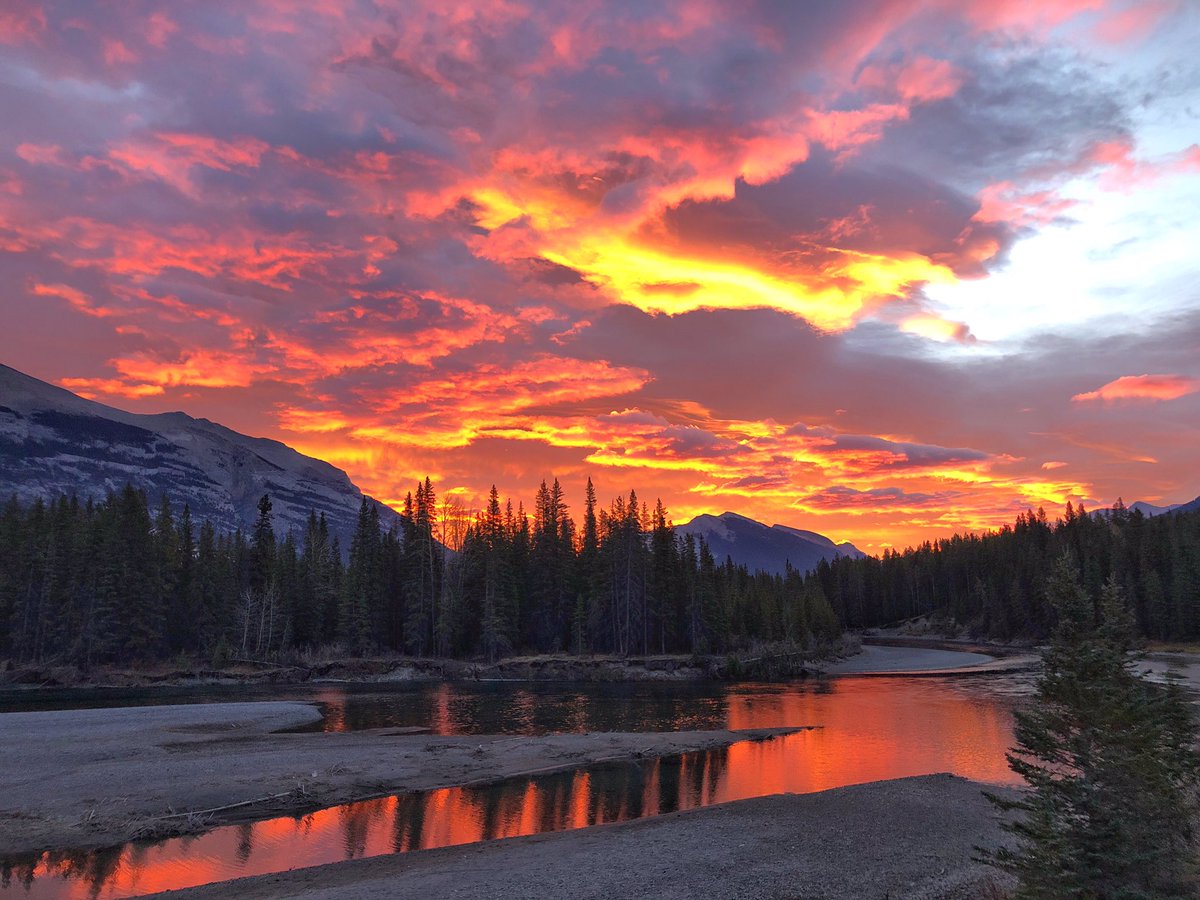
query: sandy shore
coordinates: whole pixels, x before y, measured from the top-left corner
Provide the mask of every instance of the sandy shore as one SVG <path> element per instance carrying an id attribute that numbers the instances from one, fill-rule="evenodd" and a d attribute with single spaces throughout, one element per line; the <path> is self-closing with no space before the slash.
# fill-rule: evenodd
<path id="1" fill-rule="evenodd" d="M 183 898 L 346 898 L 439 897 L 509 900 L 516 897 L 625 898 L 973 898 L 983 896 L 997 873 L 972 860 L 975 846 L 997 847 L 1004 839 L 994 810 L 981 794 L 982 785 L 949 775 L 932 775 L 842 788 L 815 794 L 765 797 L 613 825 L 334 864 L 223 883 L 168 895 Z"/>
<path id="2" fill-rule="evenodd" d="M 485 736 L 443 737 L 390 728 L 348 733 L 271 733 L 319 719 L 317 708 L 302 702 L 204 704 L 3 714 L 0 718 L 0 854 L 111 845 L 139 836 L 174 833 L 304 811 L 379 795 L 495 780 L 520 774 L 573 768 L 602 761 L 661 755 L 724 746 L 736 741 L 797 731 L 788 728 L 745 731 L 562 734 L 541 737 Z M 201 817 L 180 814 L 223 807 Z"/>

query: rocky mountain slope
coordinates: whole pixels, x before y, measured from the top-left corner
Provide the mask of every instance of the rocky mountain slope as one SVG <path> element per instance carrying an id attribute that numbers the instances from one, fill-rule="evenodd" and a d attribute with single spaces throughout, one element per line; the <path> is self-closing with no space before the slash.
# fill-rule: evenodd
<path id="1" fill-rule="evenodd" d="M 154 504 L 163 494 L 190 505 L 194 519 L 210 519 L 220 531 L 252 527 L 261 495 L 271 496 L 276 532 L 301 531 L 311 510 L 325 514 L 331 529 L 347 548 L 364 494 L 343 471 L 323 461 L 302 454 L 277 441 L 246 436 L 218 424 L 177 412 L 154 415 L 133 414 L 83 398 L 0 364 L 0 501 L 14 494 L 24 502 L 65 493 L 98 499 L 130 482 L 145 490 Z M 385 528 L 400 519 L 395 512 L 379 503 L 380 516 Z"/>

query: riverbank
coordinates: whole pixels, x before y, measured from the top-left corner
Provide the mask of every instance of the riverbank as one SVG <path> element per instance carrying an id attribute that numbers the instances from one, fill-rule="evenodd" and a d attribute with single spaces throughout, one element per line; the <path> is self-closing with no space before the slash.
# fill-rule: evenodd
<path id="1" fill-rule="evenodd" d="M 310 658 L 304 654 L 294 654 L 279 661 L 236 660 L 218 667 L 204 660 L 180 660 L 131 668 L 97 667 L 85 671 L 74 665 L 23 666 L 0 659 L 0 687 L 151 687 L 157 685 L 174 687 L 210 684 L 286 684 L 342 682 L 383 683 L 422 681 L 570 681 L 604 683 L 622 682 L 774 679 L 804 677 L 818 672 L 821 664 L 860 652 L 859 638 L 848 634 L 838 641 L 812 648 L 777 646 L 728 655 L 658 655 L 628 656 L 555 654 L 506 658 L 492 663 L 475 660 L 412 657 L 396 654 L 373 657 Z"/>
<path id="2" fill-rule="evenodd" d="M 981 675 L 1036 671 L 1041 668 L 1041 649 L 1026 642 L 1000 644 L 946 636 L 905 634 L 895 630 L 876 629 L 863 634 L 861 653 L 815 667 L 819 675 L 904 675 L 908 676 Z M 1200 703 L 1200 644 L 1148 642 L 1133 666 L 1142 675 L 1160 683 L 1172 681 L 1191 691 Z M 938 667 L 939 657 L 950 667 Z"/>
<path id="3" fill-rule="evenodd" d="M 197 832 L 221 825 L 292 814 L 388 794 L 493 781 L 512 776 L 571 769 L 607 761 L 644 758 L 712 748 L 799 731 L 795 728 L 659 733 L 598 733 L 531 736 L 436 736 L 413 729 L 387 728 L 353 732 L 277 733 L 319 720 L 317 707 L 305 703 L 263 702 L 9 713 L 0 716 L 0 856 L 43 850 L 108 846 L 134 839 Z"/>
<path id="4" fill-rule="evenodd" d="M 866 637 L 858 654 L 818 665 L 817 674 L 825 676 L 900 676 L 988 675 L 1032 671 L 1041 667 L 1040 655 L 1013 650 L 1007 652 L 968 644 L 956 644 L 918 639 L 892 639 L 884 640 Z"/>
<path id="5" fill-rule="evenodd" d="M 858 785 L 811 794 L 770 796 L 617 824 L 333 864 L 217 884 L 161 896 L 205 900 L 235 896 L 249 900 L 289 898 L 370 898 L 451 896 L 476 900 L 507 900 L 512 897 L 631 898 L 914 898 L 980 898 L 1004 883 L 995 871 L 973 860 L 976 846 L 996 847 L 1005 840 L 997 814 L 980 792 L 987 786 L 949 775 L 931 775 Z"/>

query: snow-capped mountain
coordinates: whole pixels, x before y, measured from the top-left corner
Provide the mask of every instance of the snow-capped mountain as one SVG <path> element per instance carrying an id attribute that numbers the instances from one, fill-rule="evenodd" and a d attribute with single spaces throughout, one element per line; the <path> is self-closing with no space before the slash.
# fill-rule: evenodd
<path id="1" fill-rule="evenodd" d="M 133 414 L 86 399 L 0 364 L 0 502 L 14 494 L 23 502 L 65 494 L 99 498 L 130 483 L 146 491 L 153 505 L 164 495 L 179 503 L 188 502 L 195 520 L 209 519 L 221 531 L 252 527 L 257 515 L 257 504 L 263 493 L 271 496 L 276 532 L 302 531 L 310 511 L 324 513 L 332 531 L 346 548 L 364 495 L 343 471 L 326 462 L 308 457 L 277 441 L 246 436 L 218 424 L 177 412 L 154 415 Z M 385 529 L 400 518 L 392 509 L 379 504 L 380 517 Z"/>
<path id="2" fill-rule="evenodd" d="M 717 561 L 722 563 L 728 555 L 737 564 L 745 565 L 752 571 L 760 570 L 783 575 L 788 564 L 802 573 L 815 567 L 822 559 L 830 560 L 840 556 L 860 557 L 865 555 L 849 542 L 838 544 L 820 534 L 777 524 L 769 526 L 731 511 L 717 516 L 703 514 L 676 528 L 677 533 L 703 537 Z"/>

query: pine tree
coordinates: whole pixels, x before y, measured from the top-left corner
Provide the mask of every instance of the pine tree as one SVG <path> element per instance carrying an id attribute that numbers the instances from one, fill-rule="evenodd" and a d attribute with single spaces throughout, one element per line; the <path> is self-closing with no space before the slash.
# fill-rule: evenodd
<path id="1" fill-rule="evenodd" d="M 351 542 L 350 560 L 343 583 L 343 590 L 338 618 L 340 635 L 350 653 L 360 654 L 368 648 L 376 631 L 371 627 L 378 613 L 378 600 L 381 577 L 380 567 L 381 540 L 377 510 L 364 498 L 361 502 L 356 529 Z"/>
<path id="2" fill-rule="evenodd" d="M 264 494 L 258 503 L 258 515 L 252 535 L 251 544 L 253 562 L 250 576 L 251 580 L 250 588 L 260 594 L 265 592 L 270 584 L 274 568 L 275 558 L 276 540 L 273 528 L 272 503 L 268 495 Z"/>
<path id="3" fill-rule="evenodd" d="M 1099 610 L 1080 585 L 1077 573 L 1064 556 L 1054 569 L 1045 593 L 1058 619 L 1032 707 L 1016 715 L 1016 747 L 1008 756 L 1011 768 L 1029 783 L 1030 792 L 1016 801 L 990 797 L 1000 808 L 1024 814 L 1005 826 L 1017 839 L 1016 847 L 984 854 L 986 860 L 1019 876 L 1018 898 L 1140 898 L 1195 896 L 1198 889 L 1195 832 L 1200 763 L 1196 750 L 1197 724 L 1190 704 L 1173 684 L 1165 688 L 1145 682 L 1135 674 L 1131 653 L 1133 619 L 1117 586 L 1110 581 L 1103 590 Z"/>

